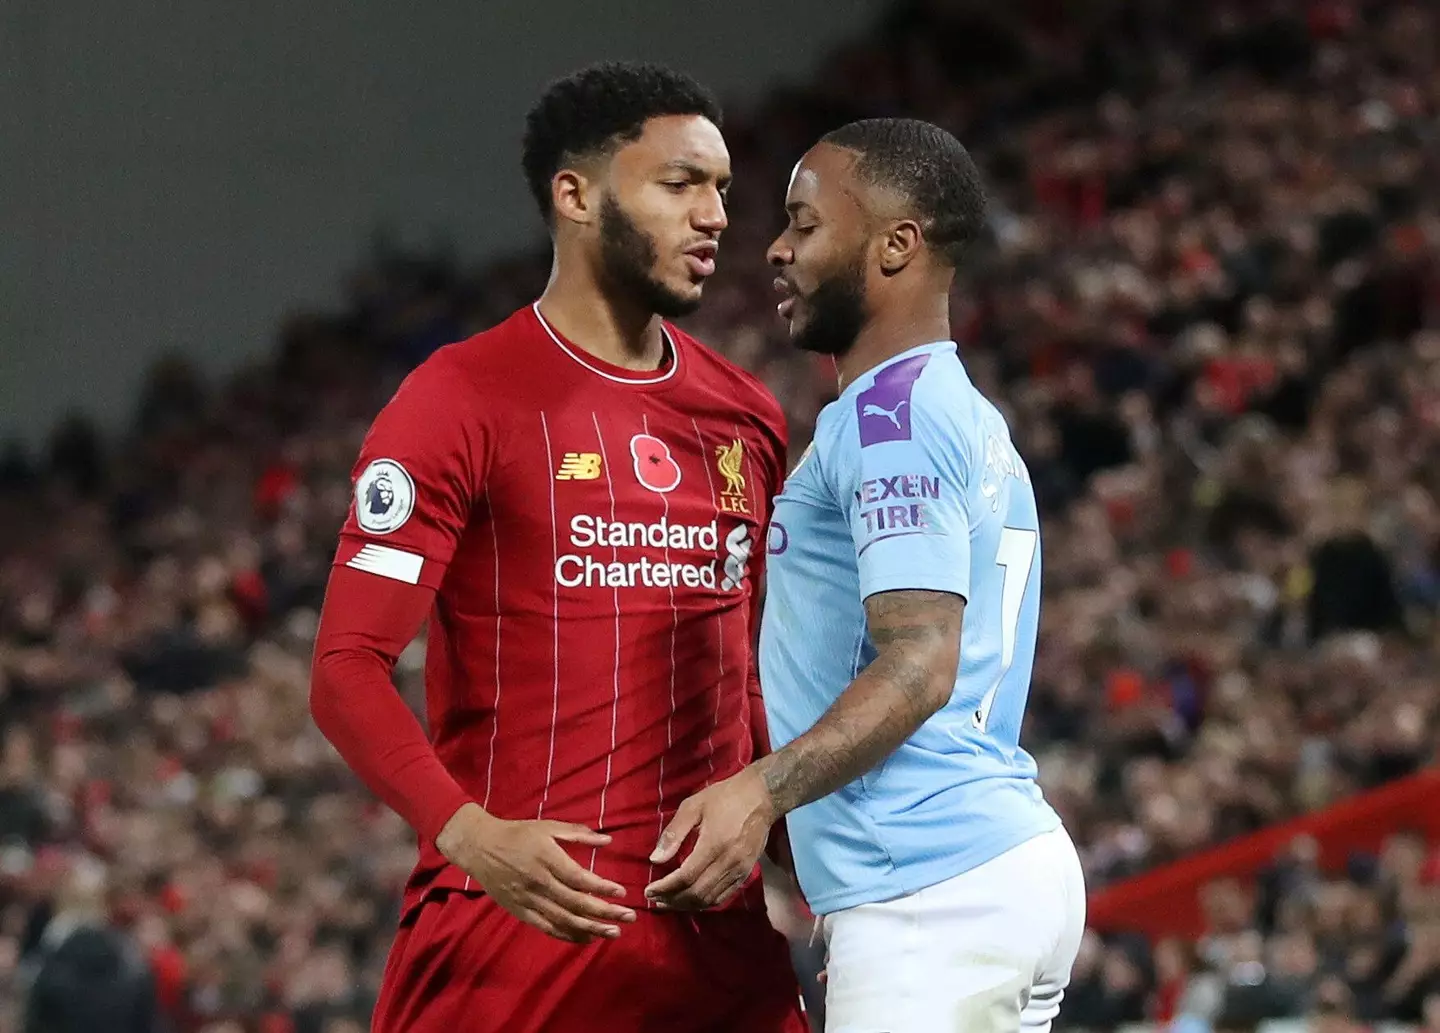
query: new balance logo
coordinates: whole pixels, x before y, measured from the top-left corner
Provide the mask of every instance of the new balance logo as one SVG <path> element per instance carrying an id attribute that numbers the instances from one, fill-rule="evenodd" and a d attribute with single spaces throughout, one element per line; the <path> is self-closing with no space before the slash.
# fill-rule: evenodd
<path id="1" fill-rule="evenodd" d="M 566 452 L 563 457 L 555 476 L 558 481 L 578 480 L 585 481 L 599 479 L 602 469 L 601 454 L 585 452 Z"/>

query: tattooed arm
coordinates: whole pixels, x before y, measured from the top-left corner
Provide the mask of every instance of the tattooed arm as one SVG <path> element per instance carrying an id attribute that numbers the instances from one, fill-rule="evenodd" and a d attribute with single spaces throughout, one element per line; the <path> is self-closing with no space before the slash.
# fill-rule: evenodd
<path id="1" fill-rule="evenodd" d="M 929 718 L 949 701 L 957 671 L 965 600 L 956 594 L 932 591 L 903 590 L 874 594 L 865 601 L 869 633 L 879 655 L 847 688 L 814 727 L 778 751 L 755 762 L 779 816 L 840 789 L 881 764 Z"/>
<path id="2" fill-rule="evenodd" d="M 646 887 L 646 897 L 662 907 L 703 908 L 718 905 L 733 895 L 749 876 L 777 819 L 854 781 L 883 762 L 950 698 L 958 666 L 964 599 L 959 595 L 941 591 L 899 590 L 874 593 L 865 600 L 870 637 L 879 655 L 844 691 L 813 728 L 779 750 L 757 760 L 728 779 L 708 787 L 684 801 L 661 834 L 651 860 L 657 864 L 671 861 L 692 831 L 699 829 L 696 845 L 680 867 Z"/>
<path id="3" fill-rule="evenodd" d="M 884 762 L 951 698 L 959 663 L 962 623 L 972 570 L 970 500 L 991 497 L 970 473 L 986 453 L 969 428 L 958 426 L 949 394 L 931 392 L 918 377 L 930 358 L 924 353 L 886 367 L 888 380 L 870 389 L 888 412 L 903 394 L 909 423 L 877 435 L 864 427 L 843 427 L 824 455 L 816 451 L 811 472 L 821 505 L 834 505 L 849 531 L 855 552 L 816 534 L 811 545 L 835 549 L 827 565 L 836 572 L 856 573 L 875 659 L 846 686 L 833 680 L 818 686 L 785 685 L 794 672 L 779 664 L 765 693 L 776 693 L 776 715 L 807 711 L 811 688 L 834 701 L 813 726 L 781 748 L 684 800 L 658 838 L 652 864 L 669 865 L 694 833 L 694 844 L 677 868 L 646 886 L 646 898 L 664 907 L 704 908 L 722 904 L 749 880 L 770 830 L 778 818 L 852 783 Z M 893 498 L 906 500 L 902 533 L 894 533 L 898 516 L 884 501 Z M 855 400 L 863 422 L 865 391 Z M 782 739 L 798 730 L 788 724 Z"/>

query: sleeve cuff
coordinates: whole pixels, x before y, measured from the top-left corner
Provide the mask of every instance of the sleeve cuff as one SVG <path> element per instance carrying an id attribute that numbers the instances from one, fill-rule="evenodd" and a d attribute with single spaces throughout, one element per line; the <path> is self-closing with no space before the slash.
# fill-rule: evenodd
<path id="1" fill-rule="evenodd" d="M 414 824 L 417 832 L 424 841 L 432 844 L 454 815 L 467 803 L 475 802 L 472 797 L 451 779 L 449 786 L 437 787 L 442 792 L 434 797 L 433 802 L 427 801 L 424 812 L 416 816 Z"/>

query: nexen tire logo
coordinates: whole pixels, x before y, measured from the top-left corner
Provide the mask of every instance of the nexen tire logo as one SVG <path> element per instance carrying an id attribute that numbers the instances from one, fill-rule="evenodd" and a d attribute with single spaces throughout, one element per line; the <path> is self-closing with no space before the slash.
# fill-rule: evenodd
<path id="1" fill-rule="evenodd" d="M 703 525 L 672 524 L 662 519 L 652 523 L 611 521 L 598 516 L 580 514 L 570 520 L 569 541 L 576 549 L 597 550 L 561 555 L 555 563 L 555 582 L 567 588 L 689 587 L 716 590 L 727 592 L 742 589 L 752 545 L 748 525 L 740 524 L 726 535 L 723 552 L 723 578 L 720 574 L 720 549 L 717 520 Z M 707 553 L 716 558 L 703 563 L 676 561 L 676 552 Z M 626 558 L 620 550 L 646 549 L 638 558 Z M 657 556 L 652 550 L 669 550 L 669 561 L 663 551 Z"/>

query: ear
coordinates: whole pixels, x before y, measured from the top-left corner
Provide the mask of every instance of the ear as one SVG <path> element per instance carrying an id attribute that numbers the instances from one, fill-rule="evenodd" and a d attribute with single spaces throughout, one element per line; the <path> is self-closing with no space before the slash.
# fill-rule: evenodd
<path id="1" fill-rule="evenodd" d="M 560 170 L 551 180 L 552 204 L 557 221 L 563 220 L 579 225 L 587 225 L 598 218 L 599 204 L 599 193 L 598 184 L 578 170 L 567 168 Z"/>
<path id="2" fill-rule="evenodd" d="M 894 275 L 911 263 L 919 253 L 923 243 L 923 236 L 920 225 L 915 220 L 901 220 L 887 227 L 881 242 L 879 261 L 881 270 L 886 275 Z"/>

